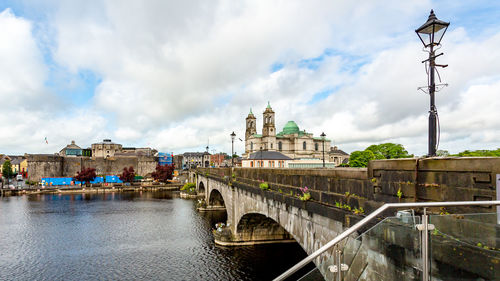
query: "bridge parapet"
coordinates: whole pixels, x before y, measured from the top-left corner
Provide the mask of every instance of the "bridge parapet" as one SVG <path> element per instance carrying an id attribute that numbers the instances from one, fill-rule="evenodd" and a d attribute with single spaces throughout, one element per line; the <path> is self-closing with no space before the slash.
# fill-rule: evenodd
<path id="1" fill-rule="evenodd" d="M 268 182 L 272 190 L 295 194 L 300 193 L 299 188 L 307 186 L 311 193 L 311 199 L 322 204 L 333 206 L 344 204 L 353 208 L 362 207 L 367 214 L 384 203 L 439 201 L 463 201 L 492 200 L 496 198 L 496 174 L 500 174 L 500 158 L 490 157 L 456 157 L 454 158 L 396 159 L 370 161 L 368 168 L 303 169 L 251 168 L 212 168 L 198 169 L 202 173 L 232 181 L 233 177 L 237 181 L 256 186 L 260 180 Z M 449 209 L 456 212 L 493 212 L 494 208 L 474 207 L 459 207 Z"/>

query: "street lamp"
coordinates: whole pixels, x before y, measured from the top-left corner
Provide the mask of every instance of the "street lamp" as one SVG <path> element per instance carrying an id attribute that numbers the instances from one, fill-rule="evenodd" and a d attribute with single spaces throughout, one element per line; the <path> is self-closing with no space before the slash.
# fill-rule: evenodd
<path id="1" fill-rule="evenodd" d="M 236 135 L 234 132 L 234 131 L 229 135 L 231 136 L 232 144 L 232 152 L 231 157 L 232 163 L 232 167 L 234 167 L 234 142 Z"/>
<path id="2" fill-rule="evenodd" d="M 322 139 L 323 145 L 323 168 L 325 168 L 325 153 L 324 155 L 325 151 L 325 137 L 326 135 L 323 131 L 321 135 L 320 135 Z"/>
<path id="3" fill-rule="evenodd" d="M 437 110 L 435 106 L 435 92 L 436 88 L 435 81 L 435 66 L 443 67 L 447 67 L 447 65 L 439 65 L 435 64 L 435 58 L 442 55 L 442 53 L 435 55 L 435 50 L 434 48 L 439 46 L 442 38 L 450 23 L 445 22 L 437 19 L 432 9 L 427 21 L 427 22 L 417 29 L 415 31 L 424 45 L 424 48 L 429 48 L 429 58 L 421 62 L 424 63 L 429 62 L 429 69 L 428 73 L 429 77 L 428 81 L 428 90 L 430 97 L 429 125 L 428 156 L 435 156 L 437 147 L 436 132 Z"/>

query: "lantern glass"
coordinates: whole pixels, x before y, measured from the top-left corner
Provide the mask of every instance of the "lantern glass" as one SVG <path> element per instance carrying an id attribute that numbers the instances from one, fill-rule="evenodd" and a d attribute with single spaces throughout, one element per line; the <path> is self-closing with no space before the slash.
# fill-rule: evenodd
<path id="1" fill-rule="evenodd" d="M 449 23 L 442 21 L 437 18 L 431 9 L 431 13 L 426 23 L 416 30 L 416 32 L 419 37 L 424 45 L 424 47 L 433 46 L 439 45 L 449 25 Z"/>

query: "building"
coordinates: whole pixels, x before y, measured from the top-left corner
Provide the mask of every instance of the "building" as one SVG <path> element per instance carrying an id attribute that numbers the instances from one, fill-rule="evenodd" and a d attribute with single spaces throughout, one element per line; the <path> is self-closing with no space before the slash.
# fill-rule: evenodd
<path id="1" fill-rule="evenodd" d="M 329 150 L 328 153 L 329 161 L 333 163 L 337 166 L 341 164 L 347 164 L 349 160 L 349 154 L 341 150 L 339 150 L 337 146 L 335 146 L 330 148 L 330 152 Z"/>
<path id="2" fill-rule="evenodd" d="M 210 167 L 210 154 L 207 152 L 187 152 L 183 154 L 183 168 L 187 169 L 199 167 Z"/>
<path id="3" fill-rule="evenodd" d="M 60 151 L 59 154 L 61 156 L 74 157 L 78 156 L 82 156 L 83 152 L 82 148 L 81 148 L 77 145 L 76 145 L 74 140 L 72 140 L 70 144 L 69 144 Z"/>
<path id="4" fill-rule="evenodd" d="M 174 165 L 175 169 L 181 169 L 185 168 L 183 166 L 183 157 L 184 157 L 181 153 L 180 155 L 178 154 L 179 155 L 174 155 L 173 158 Z"/>
<path id="5" fill-rule="evenodd" d="M 257 151 L 259 152 L 254 152 L 250 154 L 247 158 L 242 159 L 242 164 L 241 164 L 243 168 L 287 168 L 289 162 L 293 160 L 293 159 L 279 152 L 273 151 Z"/>
<path id="6" fill-rule="evenodd" d="M 95 158 L 99 157 L 100 158 L 106 158 L 115 156 L 116 153 L 118 153 L 122 152 L 122 146 L 121 144 L 117 144 L 112 142 L 111 139 L 104 139 L 103 142 L 95 143 L 91 145 L 92 153 L 92 157 Z"/>
<path id="7" fill-rule="evenodd" d="M 269 102 L 263 114 L 263 123 L 262 134 L 257 134 L 256 125 L 256 118 L 251 110 L 246 118 L 245 151 L 244 158 L 248 158 L 252 153 L 260 151 L 276 151 L 281 153 L 292 159 L 323 159 L 323 146 L 324 144 L 325 161 L 329 162 L 328 153 L 331 149 L 331 140 L 320 137 L 314 137 L 312 133 L 309 133 L 304 130 L 300 130 L 297 124 L 293 121 L 288 121 L 281 132 L 277 132 L 275 125 L 275 113 L 272 109 Z"/>
<path id="8" fill-rule="evenodd" d="M 210 155 L 210 166 L 215 167 L 224 167 L 225 165 L 224 160 L 231 157 L 225 153 L 216 153 L 218 154 L 214 154 Z"/>

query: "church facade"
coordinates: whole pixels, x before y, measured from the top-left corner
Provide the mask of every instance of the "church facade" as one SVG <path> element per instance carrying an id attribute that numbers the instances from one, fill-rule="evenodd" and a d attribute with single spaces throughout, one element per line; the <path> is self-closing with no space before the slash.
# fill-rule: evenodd
<path id="1" fill-rule="evenodd" d="M 293 159 L 323 159 L 323 150 L 325 155 L 325 161 L 329 162 L 330 158 L 329 152 L 331 152 L 331 140 L 318 137 L 314 137 L 312 133 L 309 133 L 304 130 L 300 130 L 297 124 L 293 121 L 288 121 L 281 132 L 277 132 L 275 124 L 275 113 L 272 109 L 269 102 L 263 114 L 263 123 L 262 134 L 257 134 L 256 123 L 256 118 L 251 110 L 246 118 L 245 151 L 244 158 L 248 158 L 253 153 L 261 151 L 277 151 Z"/>

